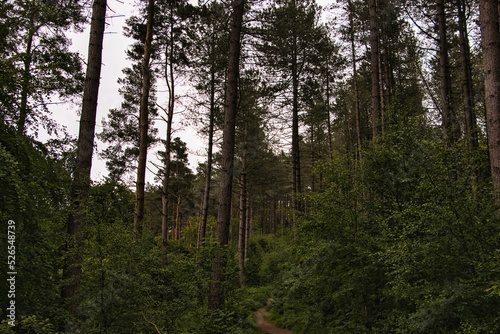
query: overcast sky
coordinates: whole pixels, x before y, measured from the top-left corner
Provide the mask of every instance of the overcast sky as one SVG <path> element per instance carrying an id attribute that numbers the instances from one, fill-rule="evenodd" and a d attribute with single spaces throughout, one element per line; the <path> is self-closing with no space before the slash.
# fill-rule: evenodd
<path id="1" fill-rule="evenodd" d="M 122 69 L 130 65 L 125 56 L 125 51 L 130 44 L 130 40 L 123 35 L 123 27 L 127 18 L 135 13 L 134 0 L 109 0 L 108 4 L 106 33 L 103 48 L 103 64 L 102 68 L 98 103 L 96 133 L 102 132 L 102 119 L 106 117 L 109 110 L 120 106 L 122 99 L 118 92 L 119 85 L 117 81 L 122 75 Z M 176 130 L 173 137 L 177 136 L 186 142 L 190 153 L 189 157 L 191 168 L 195 169 L 199 161 L 204 161 L 205 143 L 196 133 L 194 129 L 179 125 L 182 115 L 175 114 L 174 119 L 177 123 Z M 67 127 L 68 132 L 76 137 L 78 133 L 79 117 L 77 113 L 79 106 L 66 104 L 53 107 L 53 117 L 61 124 Z M 85 30 L 80 33 L 71 32 L 69 36 L 72 41 L 71 50 L 79 52 L 82 58 L 86 60 L 88 47 L 89 29 L 87 25 Z M 107 173 L 104 161 L 99 156 L 99 152 L 106 146 L 98 141 L 97 150 L 94 154 L 92 170 L 92 179 L 96 181 L 101 180 Z M 159 138 L 165 138 L 165 129 L 163 124 L 155 124 L 159 129 Z M 148 161 L 157 161 L 155 152 L 159 149 L 148 152 Z M 154 175 L 151 171 L 147 171 L 147 181 L 153 183 Z M 317 1 L 323 6 L 330 2 L 326 0 Z M 159 91 L 158 96 L 160 104 L 163 93 Z M 149 168 L 155 169 L 150 163 Z"/>
<path id="2" fill-rule="evenodd" d="M 96 134 L 102 131 L 102 121 L 110 109 L 119 107 L 123 99 L 118 92 L 119 86 L 117 82 L 118 78 L 122 77 L 122 69 L 130 65 L 126 59 L 125 52 L 131 41 L 123 35 L 123 27 L 127 18 L 135 13 L 134 0 L 125 0 L 121 2 L 110 0 L 108 3 L 106 32 L 103 44 L 103 57 L 97 114 Z M 173 137 L 178 136 L 187 143 L 190 154 L 189 158 L 192 169 L 196 168 L 198 162 L 206 159 L 201 156 L 205 150 L 203 140 L 197 136 L 194 129 L 182 128 L 178 123 Z M 52 107 L 53 117 L 61 124 L 66 126 L 68 133 L 76 137 L 79 129 L 79 118 L 78 113 L 80 106 L 72 104 L 64 104 Z M 81 57 L 86 60 L 87 55 L 89 32 L 89 25 L 82 33 L 70 32 L 69 37 L 72 42 L 70 49 L 80 53 Z M 107 173 L 105 162 L 99 156 L 99 152 L 106 146 L 97 140 L 97 150 L 94 154 L 92 169 L 92 179 L 96 181 L 101 180 Z M 148 160 L 157 162 L 156 155 L 157 148 L 148 153 Z M 165 137 L 165 127 L 158 123 L 160 139 Z M 151 171 L 147 171 L 147 182 L 154 182 L 154 175 Z M 182 115 L 175 114 L 174 120 L 180 121 Z M 163 94 L 159 92 L 158 96 L 160 101 Z M 152 165 L 148 168 L 154 169 Z"/>

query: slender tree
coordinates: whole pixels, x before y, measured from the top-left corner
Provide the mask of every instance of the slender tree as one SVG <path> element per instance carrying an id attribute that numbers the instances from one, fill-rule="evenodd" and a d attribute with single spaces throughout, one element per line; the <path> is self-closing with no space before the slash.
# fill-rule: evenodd
<path id="1" fill-rule="evenodd" d="M 142 73 L 142 66 L 146 33 L 146 24 L 141 16 L 133 16 L 128 19 L 124 28 L 124 35 L 135 40 L 127 50 L 127 59 L 132 62 L 131 66 L 122 69 L 123 77 L 118 79 L 119 89 L 122 100 L 120 107 L 109 110 L 106 120 L 103 120 L 103 130 L 98 135 L 99 139 L 108 145 L 100 154 L 105 159 L 110 178 L 124 182 L 130 181 L 135 183 L 135 178 L 137 174 L 137 165 L 139 152 L 140 132 L 139 119 L 143 80 Z M 157 130 L 152 126 L 155 119 L 158 115 L 158 108 L 156 104 L 156 94 L 155 77 L 151 77 L 151 86 L 149 96 L 148 115 L 148 146 L 150 147 L 157 142 Z M 151 56 L 157 58 L 157 52 Z"/>
<path id="2" fill-rule="evenodd" d="M 500 81 L 500 35 L 499 24 L 498 1 L 494 0 L 479 0 L 480 15 L 481 35 L 483 55 L 483 64 L 485 91 L 486 121 L 488 140 L 488 146 L 492 179 L 495 199 L 496 204 L 500 204 L 500 87 L 498 84 Z"/>
<path id="3" fill-rule="evenodd" d="M 213 2 L 202 11 L 200 26 L 197 30 L 198 32 L 196 44 L 199 49 L 194 58 L 198 67 L 194 75 L 197 91 L 206 96 L 208 103 L 206 107 L 208 110 L 208 126 L 206 131 L 208 139 L 207 148 L 207 161 L 205 175 L 204 193 L 202 207 L 202 213 L 199 232 L 198 242 L 199 246 L 204 241 L 206 234 L 207 223 L 209 212 L 209 203 L 211 188 L 213 161 L 213 152 L 214 138 L 216 127 L 216 116 L 220 113 L 217 101 L 223 96 L 223 84 L 227 59 L 223 58 L 227 51 L 226 30 L 227 26 L 226 19 L 227 14 L 223 6 L 217 2 Z"/>
<path id="4" fill-rule="evenodd" d="M 243 151 L 242 156 L 242 162 L 241 171 L 239 176 L 240 194 L 240 202 L 239 211 L 240 215 L 239 219 L 238 238 L 238 256 L 239 274 L 239 278 L 240 286 L 244 288 L 246 280 L 245 265 L 245 254 L 247 238 L 246 238 L 248 219 L 247 220 L 248 208 L 248 203 L 247 199 L 248 195 L 247 173 L 246 152 L 247 151 Z"/>
<path id="5" fill-rule="evenodd" d="M 357 61 L 355 43 L 354 11 L 354 7 L 352 1 L 348 1 L 349 25 L 349 32 L 351 51 L 352 72 L 352 76 L 354 95 L 355 120 L 356 126 L 357 159 L 361 160 L 362 156 L 362 144 L 361 123 L 360 96 L 359 92 L 358 77 Z"/>
<path id="6" fill-rule="evenodd" d="M 371 71 L 371 110 L 372 128 L 373 140 L 376 141 L 380 133 L 381 121 L 381 113 L 380 76 L 380 65 L 379 42 L 380 39 L 379 34 L 379 26 L 377 0 L 369 0 L 370 33 Z"/>
<path id="7" fill-rule="evenodd" d="M 167 87 L 168 92 L 167 105 L 165 109 L 166 116 L 164 119 L 166 123 L 166 131 L 164 143 L 165 149 L 164 164 L 162 184 L 162 260 L 165 265 L 166 262 L 169 212 L 169 192 L 171 160 L 171 145 L 173 126 L 174 113 L 176 106 L 176 93 L 177 77 L 181 71 L 181 67 L 187 64 L 187 54 L 186 49 L 189 49 L 188 28 L 185 23 L 191 8 L 184 0 L 178 1 L 158 1 L 159 11 L 158 16 L 158 37 L 162 45 L 164 77 Z"/>
<path id="8" fill-rule="evenodd" d="M 478 146 L 477 122 L 476 118 L 474 102 L 474 95 L 473 78 L 471 61 L 469 39 L 466 14 L 466 2 L 463 0 L 456 0 L 456 4 L 458 20 L 458 26 L 462 75 L 462 91 L 464 103 L 465 135 L 468 145 L 469 150 L 472 152 L 476 150 Z"/>
<path id="9" fill-rule="evenodd" d="M 105 28 L 106 8 L 107 4 L 106 0 L 94 0 L 92 7 L 91 25 L 89 43 L 87 68 L 82 103 L 82 109 L 77 147 L 76 161 L 73 175 L 72 196 L 72 209 L 68 218 L 67 231 L 70 238 L 70 245 L 68 255 L 65 261 L 63 272 L 64 283 L 61 294 L 70 314 L 76 316 L 79 303 L 77 297 L 82 269 L 83 232 L 85 225 L 85 202 L 89 195 L 91 170 L 94 142 L 97 105 L 101 69 L 103 40 Z"/>
<path id="10" fill-rule="evenodd" d="M 233 0 L 232 4 L 233 8 L 233 12 L 231 18 L 231 26 L 229 38 L 229 43 L 228 66 L 226 88 L 226 100 L 224 106 L 224 121 L 222 151 L 222 160 L 216 236 L 217 248 L 213 261 L 209 297 L 209 309 L 214 311 L 223 308 L 225 304 L 225 294 L 223 288 L 223 284 L 225 277 L 224 273 L 226 261 L 223 252 L 223 248 L 228 244 L 229 238 L 229 230 L 231 215 L 231 202 L 232 194 L 234 158 L 237 108 L 239 71 L 241 48 L 241 35 L 245 5 L 245 0 Z"/>
<path id="11" fill-rule="evenodd" d="M 316 62 L 319 51 L 317 41 L 323 40 L 323 30 L 319 29 L 318 22 L 319 9 L 314 2 L 307 0 L 286 0 L 273 3 L 270 9 L 264 11 L 264 23 L 262 27 L 262 37 L 264 41 L 259 49 L 264 54 L 262 58 L 262 65 L 276 71 L 287 79 L 274 83 L 276 90 L 287 96 L 285 106 L 291 107 L 292 133 L 291 144 L 292 166 L 292 193 L 296 195 L 302 192 L 301 158 L 300 143 L 300 117 L 303 88 L 307 79 L 313 75 L 311 69 Z M 302 202 L 295 196 L 294 207 L 297 212 L 302 211 Z"/>
<path id="12" fill-rule="evenodd" d="M 439 50 L 438 54 L 439 60 L 440 94 L 440 101 L 442 117 L 443 138 L 449 143 L 455 142 L 459 137 L 460 130 L 456 119 L 456 115 L 452 101 L 452 84 L 450 70 L 447 31 L 447 22 L 445 2 L 444 0 L 436 0 L 436 7 L 438 28 Z"/>
<path id="13" fill-rule="evenodd" d="M 144 215 L 145 181 L 147 159 L 148 141 L 149 110 L 149 98 L 151 86 L 151 72 L 150 63 L 152 52 L 152 45 L 154 25 L 155 5 L 155 0 L 149 0 L 147 7 L 147 14 L 146 35 L 144 45 L 144 53 L 142 63 L 142 86 L 139 116 L 139 147 L 138 164 L 136 184 L 136 198 L 133 227 L 137 238 L 142 234 L 142 223 Z"/>

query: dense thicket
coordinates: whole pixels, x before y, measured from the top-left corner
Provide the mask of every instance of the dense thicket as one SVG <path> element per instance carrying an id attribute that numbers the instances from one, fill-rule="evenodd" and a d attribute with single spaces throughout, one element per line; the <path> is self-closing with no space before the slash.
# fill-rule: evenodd
<path id="1" fill-rule="evenodd" d="M 36 132 L 58 129 L 57 119 L 40 128 L 55 100 L 78 97 L 83 88 L 80 60 L 68 50 L 67 29 L 81 25 L 85 3 L 30 0 L 0 3 L 0 95 L 0 256 L 6 261 L 12 241 L 7 232 L 9 221 L 15 222 L 16 326 L 9 325 L 10 285 L 0 284 L 1 333 L 258 333 L 253 315 L 258 308 L 267 307 L 273 322 L 296 333 L 500 333 L 500 223 L 498 213 L 498 85 L 500 39 L 498 1 L 373 1 L 343 0 L 325 8 L 307 0 L 231 1 L 191 5 L 183 1 L 150 1 L 127 20 L 126 34 L 134 40 L 124 57 L 132 61 L 119 80 L 123 102 L 109 111 L 100 137 L 109 175 L 92 182 L 78 208 L 81 229 L 76 237 L 67 230 L 75 207 L 77 140 L 61 131 L 43 143 Z M 66 275 L 68 260 L 79 269 L 77 299 L 60 291 L 74 280 Z M 188 125 L 196 128 L 207 143 L 196 149 L 178 128 Z M 192 170 L 189 153 L 205 149 L 209 155 Z M 11 270 L 3 265 L 0 277 L 5 283 Z M 153 151 L 159 133 L 161 149 Z"/>

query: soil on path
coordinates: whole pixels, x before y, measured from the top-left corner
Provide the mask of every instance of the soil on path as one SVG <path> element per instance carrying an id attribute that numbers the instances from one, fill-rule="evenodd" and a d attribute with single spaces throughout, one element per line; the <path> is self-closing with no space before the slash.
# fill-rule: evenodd
<path id="1" fill-rule="evenodd" d="M 261 308 L 257 310 L 256 315 L 256 323 L 258 328 L 265 333 L 272 334 L 295 334 L 291 331 L 287 330 L 276 327 L 275 325 L 266 320 L 266 318 L 269 314 L 266 310 L 265 308 Z"/>

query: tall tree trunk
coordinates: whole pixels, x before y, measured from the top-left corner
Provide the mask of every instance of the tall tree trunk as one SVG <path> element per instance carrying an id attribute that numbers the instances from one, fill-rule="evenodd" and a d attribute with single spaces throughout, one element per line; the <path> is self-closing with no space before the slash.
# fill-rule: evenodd
<path id="1" fill-rule="evenodd" d="M 247 190 L 246 201 L 247 202 L 246 209 L 246 213 L 245 234 L 245 239 L 244 256 L 244 260 L 248 260 L 249 254 L 249 246 L 250 234 L 252 230 L 253 214 L 253 210 L 252 201 L 249 193 Z M 245 267 L 246 265 L 246 261 L 244 263 Z"/>
<path id="2" fill-rule="evenodd" d="M 332 157 L 333 149 L 333 140 L 332 136 L 331 119 L 331 113 L 330 98 L 331 94 L 330 90 L 329 61 L 329 55 L 327 58 L 327 63 L 326 84 L 326 111 L 327 115 L 326 119 L 327 125 L 328 145 L 329 149 L 329 154 L 330 158 Z"/>
<path id="3" fill-rule="evenodd" d="M 472 73 L 470 53 L 470 49 L 465 11 L 465 5 L 464 0 L 456 0 L 458 15 L 459 41 L 463 76 L 462 87 L 464 102 L 465 134 L 470 152 L 474 152 L 478 147 L 477 122 L 474 107 L 474 95 Z"/>
<path id="4" fill-rule="evenodd" d="M 207 161 L 204 191 L 202 219 L 200 231 L 200 238 L 199 244 L 202 244 L 204 242 L 206 235 L 206 231 L 208 216 L 209 207 L 210 191 L 211 179 L 212 175 L 213 153 L 214 122 L 215 114 L 215 73 L 214 64 L 212 64 L 211 72 L 210 93 L 210 104 L 209 119 L 208 138 Z"/>
<path id="5" fill-rule="evenodd" d="M 243 156 L 243 164 L 242 171 L 240 174 L 240 216 L 238 234 L 238 247 L 239 277 L 240 287 L 244 287 L 246 279 L 245 270 L 245 264 L 246 234 L 247 212 L 247 189 L 246 168 L 245 153 Z"/>
<path id="6" fill-rule="evenodd" d="M 175 225 L 175 237 L 172 239 L 178 241 L 181 239 L 181 229 L 182 231 L 181 222 L 180 212 L 181 202 L 181 197 L 178 193 L 176 206 Z"/>
<path id="7" fill-rule="evenodd" d="M 246 279 L 245 266 L 246 233 L 247 215 L 247 208 L 248 204 L 247 199 L 247 154 L 248 132 L 248 122 L 244 122 L 243 129 L 243 144 L 241 161 L 242 159 L 242 165 L 240 175 L 240 204 L 239 211 L 240 215 L 239 219 L 238 240 L 238 251 L 239 277 L 240 287 L 244 287 Z"/>
<path id="8" fill-rule="evenodd" d="M 154 0 L 149 0 L 147 12 L 146 36 L 144 46 L 144 53 L 142 61 L 142 87 L 140 103 L 139 128 L 139 152 L 136 185 L 136 198 L 133 227 L 136 239 L 140 237 L 142 233 L 142 224 L 144 216 L 145 181 L 147 158 L 148 142 L 149 96 L 151 88 L 151 76 L 150 63 L 152 51 L 152 45 L 154 21 L 154 13 L 155 7 Z"/>
<path id="9" fill-rule="evenodd" d="M 479 0 L 483 58 L 485 92 L 486 120 L 488 139 L 488 145 L 493 186 L 496 204 L 500 206 L 500 87 L 498 83 L 500 82 L 500 35 L 499 24 L 498 1 L 494 0 Z"/>
<path id="10" fill-rule="evenodd" d="M 171 160 L 171 140 L 175 102 L 175 87 L 174 64 L 174 22 L 172 11 L 170 14 L 170 23 L 171 21 L 169 44 L 166 48 L 165 53 L 165 78 L 169 92 L 167 112 L 167 124 L 165 144 L 165 159 L 164 172 L 162 186 L 162 258 L 163 264 L 167 264 L 167 249 L 168 227 L 168 213 L 170 180 Z"/>
<path id="11" fill-rule="evenodd" d="M 442 116 L 442 125 L 443 137 L 447 143 L 452 143 L 459 139 L 459 128 L 456 121 L 456 117 L 452 102 L 452 92 L 450 68 L 448 52 L 447 31 L 446 17 L 445 4 L 445 0 L 437 0 L 436 4 L 438 23 L 439 45 L 439 62 L 440 84 L 440 100 Z"/>
<path id="12" fill-rule="evenodd" d="M 229 239 L 231 211 L 231 203 L 233 180 L 233 162 L 234 158 L 238 88 L 240 54 L 241 52 L 241 34 L 245 2 L 244 0 L 233 0 L 233 9 L 229 43 L 228 66 L 226 88 L 226 99 L 224 107 L 224 111 L 225 115 L 224 120 L 220 185 L 216 238 L 218 244 L 213 258 L 211 279 L 209 295 L 209 310 L 215 310 L 222 309 L 225 304 L 225 294 L 223 288 L 223 283 L 225 279 L 224 272 L 226 261 L 224 254 L 224 248 L 228 243 Z"/>
<path id="13" fill-rule="evenodd" d="M 371 112 L 373 141 L 376 141 L 380 132 L 380 120 L 381 106 L 380 87 L 379 44 L 379 30 L 378 23 L 377 0 L 369 0 L 370 31 L 371 64 Z"/>
<path id="14" fill-rule="evenodd" d="M 301 201 L 297 197 L 298 194 L 302 192 L 301 179 L 300 152 L 299 120 L 298 110 L 299 108 L 299 81 L 297 51 L 298 48 L 296 35 L 293 39 L 294 46 L 292 52 L 292 129 L 292 167 L 293 183 L 294 205 L 294 209 L 298 212 L 302 211 Z"/>
<path id="15" fill-rule="evenodd" d="M 79 303 L 77 296 L 80 283 L 82 255 L 84 243 L 83 234 L 86 218 L 84 205 L 89 193 L 92 160 L 95 132 L 95 127 L 101 68 L 103 40 L 105 28 L 106 0 L 94 0 L 92 7 L 92 14 L 88 53 L 88 58 L 82 105 L 82 109 L 77 147 L 77 156 L 73 175 L 72 196 L 72 208 L 68 220 L 67 231 L 70 239 L 68 248 L 69 252 L 64 264 L 63 273 L 64 284 L 61 291 L 61 296 L 70 314 L 76 317 Z"/>
<path id="16" fill-rule="evenodd" d="M 351 58 L 353 74 L 353 84 L 355 108 L 356 137 L 357 145 L 357 153 L 356 155 L 358 160 L 361 160 L 362 156 L 362 147 L 361 124 L 361 119 L 360 110 L 358 81 L 357 76 L 357 65 L 355 44 L 354 21 L 354 8 L 352 2 L 353 1 L 349 1 L 348 6 L 350 27 L 349 28 L 350 33 L 351 51 Z"/>

